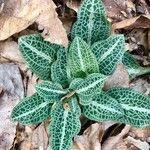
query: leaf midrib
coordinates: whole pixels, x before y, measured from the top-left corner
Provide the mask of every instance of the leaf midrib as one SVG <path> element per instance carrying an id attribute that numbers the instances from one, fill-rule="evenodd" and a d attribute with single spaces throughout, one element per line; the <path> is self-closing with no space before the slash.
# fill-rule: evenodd
<path id="1" fill-rule="evenodd" d="M 64 122 L 62 127 L 62 131 L 60 145 L 59 150 L 63 150 L 62 147 L 63 149 L 62 145 L 63 147 L 63 142 L 65 135 L 66 124 L 67 124 L 68 111 L 64 111 L 63 115 L 62 119 L 63 117 L 63 122 Z"/>
<path id="2" fill-rule="evenodd" d="M 119 38 L 112 47 L 109 48 L 108 51 L 105 52 L 100 58 L 98 62 L 99 63 L 103 62 L 103 61 L 107 56 L 111 54 L 111 53 L 115 48 L 119 42 L 120 40 L 120 38 Z"/>
<path id="3" fill-rule="evenodd" d="M 150 113 L 150 110 L 148 109 L 142 108 L 135 106 L 130 106 L 126 104 L 121 104 L 122 107 L 126 110 L 134 110 L 139 112 Z"/>
<path id="4" fill-rule="evenodd" d="M 43 103 L 42 103 L 33 109 L 27 112 L 13 118 L 14 120 L 18 120 L 18 119 L 29 115 L 33 113 L 34 112 L 35 112 L 41 108 L 43 108 L 51 102 L 47 102 L 47 101 Z"/>
<path id="5" fill-rule="evenodd" d="M 99 83 L 103 81 L 105 79 L 102 79 L 98 80 L 94 82 L 91 84 L 90 84 L 87 86 L 77 90 L 75 91 L 78 93 L 84 92 L 95 86 Z"/>
<path id="6" fill-rule="evenodd" d="M 51 63 L 52 62 L 52 58 L 48 56 L 44 53 L 37 50 L 37 49 L 26 42 L 24 40 L 20 39 L 20 43 L 21 41 L 22 43 L 23 44 L 27 47 L 32 51 L 38 55 L 38 56 L 42 57 L 47 60 Z"/>

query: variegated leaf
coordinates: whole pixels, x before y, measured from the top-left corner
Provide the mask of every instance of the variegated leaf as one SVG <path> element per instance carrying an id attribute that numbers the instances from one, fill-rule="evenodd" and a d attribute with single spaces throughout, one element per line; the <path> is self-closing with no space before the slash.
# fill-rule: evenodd
<path id="1" fill-rule="evenodd" d="M 129 88 L 113 88 L 108 91 L 107 90 L 107 94 L 114 98 L 115 99 L 120 103 L 122 108 L 124 109 L 125 113 L 125 119 L 120 121 L 127 123 L 133 125 L 137 127 L 142 127 L 149 126 L 150 124 L 150 97 L 138 92 L 133 90 Z"/>
<path id="2" fill-rule="evenodd" d="M 109 36 L 110 32 L 110 24 L 107 20 L 106 15 L 106 11 L 104 7 L 104 5 L 101 0 L 84 0 L 78 12 L 77 16 L 77 20 L 74 24 L 71 33 L 72 40 L 73 39 L 77 36 L 80 37 L 84 40 L 90 45 L 94 43 L 95 42 L 106 39 Z"/>
<path id="3" fill-rule="evenodd" d="M 52 64 L 51 69 L 51 78 L 53 82 L 56 82 L 60 84 L 65 87 L 68 85 L 68 81 L 67 70 L 67 50 L 63 48 L 60 48 L 57 53 L 57 60 Z"/>
<path id="4" fill-rule="evenodd" d="M 83 105 L 87 105 L 89 104 L 91 100 L 91 96 L 94 95 L 101 90 L 107 77 L 103 75 L 98 73 L 94 73 L 94 74 L 89 75 L 84 79 L 79 79 L 81 78 L 74 79 L 71 83 L 69 88 L 72 90 L 74 90 L 77 94 L 80 100 L 80 103 Z"/>
<path id="5" fill-rule="evenodd" d="M 88 74 L 94 73 L 98 73 L 99 71 L 99 69 L 97 61 L 95 56 L 90 49 L 90 48 L 81 38 L 77 37 L 76 37 L 71 44 L 69 50 L 68 56 L 68 60 L 67 64 L 70 70 L 71 75 L 74 77 L 83 77 L 87 75 Z"/>
<path id="6" fill-rule="evenodd" d="M 48 81 L 44 81 L 43 83 L 39 84 L 36 86 L 36 91 L 37 89 L 38 94 L 46 100 L 52 103 L 53 103 L 60 100 L 62 96 L 63 97 L 66 93 L 67 94 L 68 91 L 63 89 L 61 85 L 57 83 L 55 83 Z"/>
<path id="7" fill-rule="evenodd" d="M 83 109 L 83 114 L 88 118 L 91 120 L 98 121 L 104 121 L 109 120 L 118 121 L 119 119 L 124 117 L 124 113 L 122 108 L 120 104 L 114 99 L 102 92 L 98 93 L 94 95 L 93 96 L 91 100 L 90 104 L 82 107 Z"/>
<path id="8" fill-rule="evenodd" d="M 76 97 L 72 97 L 69 101 L 69 102 L 64 104 L 60 103 L 58 103 L 53 107 L 51 117 L 52 115 L 52 120 L 49 127 L 49 131 L 51 136 L 50 139 L 50 143 L 52 150 L 71 150 L 72 148 L 72 138 L 79 132 L 81 127 L 79 117 L 81 114 L 80 108 L 78 105 Z"/>
<path id="9" fill-rule="evenodd" d="M 150 73 L 150 67 L 141 67 L 134 57 L 130 54 L 131 53 L 126 52 L 123 57 L 122 61 L 126 68 L 129 74 L 130 78 L 131 79 L 132 79 L 138 76 L 145 74 Z"/>
<path id="10" fill-rule="evenodd" d="M 125 51 L 125 43 L 124 36 L 122 35 L 113 35 L 108 38 L 108 39 L 98 42 L 97 42 L 94 44 L 93 44 L 92 48 L 91 48 L 97 59 L 99 66 L 100 73 L 107 75 L 108 75 L 112 74 L 116 67 L 119 61 L 121 61 L 122 58 Z"/>
<path id="11" fill-rule="evenodd" d="M 50 117 L 51 112 L 51 108 L 52 104 L 50 104 L 50 102 L 43 100 L 45 99 L 41 97 L 36 93 L 30 97 L 27 97 L 20 101 L 14 108 L 12 112 L 11 117 L 13 121 L 18 121 L 23 124 L 25 125 L 32 124 L 37 124 L 45 120 Z"/>
<path id="12" fill-rule="evenodd" d="M 51 64 L 54 60 L 55 61 L 56 54 L 57 50 L 61 47 L 59 45 L 48 43 L 50 42 L 44 41 L 44 40 L 41 36 L 37 34 L 32 34 L 34 35 L 29 35 L 20 37 L 18 43 L 19 43 L 19 47 L 22 55 L 28 65 L 31 70 L 35 73 L 42 79 L 50 80 L 50 75 L 51 69 L 50 71 Z"/>

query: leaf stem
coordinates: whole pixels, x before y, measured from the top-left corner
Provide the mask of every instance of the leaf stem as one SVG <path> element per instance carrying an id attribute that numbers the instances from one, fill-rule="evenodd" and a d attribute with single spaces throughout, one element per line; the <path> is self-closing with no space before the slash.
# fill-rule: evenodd
<path id="1" fill-rule="evenodd" d="M 67 100 L 75 94 L 75 91 L 73 91 L 69 93 L 68 94 L 61 98 L 61 101 Z"/>

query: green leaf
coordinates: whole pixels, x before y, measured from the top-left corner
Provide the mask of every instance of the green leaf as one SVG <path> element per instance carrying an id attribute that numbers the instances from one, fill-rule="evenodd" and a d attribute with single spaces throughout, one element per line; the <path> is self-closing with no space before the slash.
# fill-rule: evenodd
<path id="1" fill-rule="evenodd" d="M 83 114 L 88 118 L 91 120 L 98 121 L 103 121 L 110 120 L 117 121 L 124 116 L 124 113 L 122 108 L 120 104 L 114 99 L 107 95 L 103 92 L 100 92 L 100 93 L 93 95 L 92 99 L 89 105 L 84 106 L 82 107 L 83 109 Z"/>
<path id="2" fill-rule="evenodd" d="M 72 148 L 72 139 L 80 130 L 81 126 L 79 118 L 81 114 L 80 109 L 78 105 L 76 97 L 72 97 L 72 98 L 68 103 L 64 104 L 58 103 L 53 107 L 51 115 L 52 116 L 52 120 L 50 125 L 49 128 L 50 136 L 51 134 L 50 140 L 50 144 L 52 149 L 55 150 L 71 150 Z"/>
<path id="3" fill-rule="evenodd" d="M 122 35 L 113 35 L 108 38 L 108 39 L 94 43 L 91 48 L 97 59 L 99 65 L 99 69 L 102 74 L 108 75 L 112 74 L 116 67 L 119 62 L 122 58 L 125 51 L 125 43 L 124 36 Z"/>
<path id="4" fill-rule="evenodd" d="M 57 60 L 52 64 L 51 69 L 51 78 L 53 82 L 56 82 L 60 84 L 65 87 L 68 85 L 68 81 L 67 70 L 67 50 L 64 48 L 60 48 L 58 52 L 57 53 Z"/>
<path id="5" fill-rule="evenodd" d="M 68 59 L 68 63 L 67 61 L 70 71 L 71 75 L 74 77 L 83 77 L 87 75 L 88 74 L 94 73 L 98 73 L 99 71 L 98 63 L 97 62 L 96 58 L 90 49 L 90 48 L 81 38 L 77 37 L 76 37 L 71 44 L 69 50 Z"/>
<path id="6" fill-rule="evenodd" d="M 107 77 L 101 74 L 97 73 L 92 73 L 94 74 L 89 75 L 84 79 L 80 79 L 78 78 L 73 80 L 71 83 L 69 88 L 75 91 L 77 94 L 80 100 L 80 103 L 83 105 L 87 105 L 89 104 L 91 100 L 91 96 L 95 94 L 101 90 Z"/>
<path id="7" fill-rule="evenodd" d="M 12 112 L 11 117 L 13 120 L 14 121 L 18 121 L 23 124 L 25 125 L 32 124 L 37 124 L 45 120 L 50 117 L 51 111 L 51 106 L 50 102 L 43 100 L 45 99 L 41 97 L 36 93 L 30 97 L 26 97 L 15 106 Z"/>
<path id="8" fill-rule="evenodd" d="M 142 127 L 149 126 L 150 124 L 150 97 L 147 96 L 143 94 L 133 90 L 129 88 L 113 88 L 108 91 L 107 92 L 108 96 L 109 95 L 118 101 L 121 105 L 124 110 L 125 114 L 125 120 L 121 120 L 124 122 L 128 124 L 134 125 L 134 126 L 138 127 Z"/>
<path id="9" fill-rule="evenodd" d="M 126 68 L 129 74 L 130 78 L 131 79 L 132 79 L 138 76 L 145 74 L 150 73 L 150 67 L 141 67 L 134 57 L 130 54 L 131 53 L 126 52 L 123 57 L 122 61 Z"/>
<path id="10" fill-rule="evenodd" d="M 63 89 L 61 85 L 57 83 L 54 83 L 49 81 L 45 81 L 42 83 L 37 85 L 36 88 L 37 91 L 40 96 L 43 97 L 43 98 L 51 103 L 53 103 L 60 100 L 62 96 L 63 97 L 66 93 L 67 94 L 68 91 Z"/>
<path id="11" fill-rule="evenodd" d="M 22 36 L 23 37 L 19 38 L 19 42 L 18 40 L 20 50 L 23 57 L 31 70 L 35 73 L 42 79 L 50 80 L 50 71 L 51 63 L 55 60 L 56 54 L 57 51 L 60 46 L 56 45 L 57 44 L 52 44 L 44 40 L 41 36 L 37 34 L 32 34 L 34 35 Z"/>
<path id="12" fill-rule="evenodd" d="M 103 1 L 97 0 L 84 0 L 78 12 L 77 16 L 77 20 L 74 24 L 71 33 L 72 40 L 73 39 L 77 36 L 81 38 L 85 41 L 90 45 L 94 43 L 95 42 L 106 39 L 109 36 L 110 32 L 110 28 L 111 28 L 110 24 L 107 20 L 106 15 L 106 11 L 102 2 Z"/>

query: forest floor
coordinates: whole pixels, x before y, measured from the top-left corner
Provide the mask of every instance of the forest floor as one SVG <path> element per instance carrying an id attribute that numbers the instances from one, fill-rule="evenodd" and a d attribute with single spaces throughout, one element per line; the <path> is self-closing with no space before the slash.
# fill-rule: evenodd
<path id="1" fill-rule="evenodd" d="M 19 36 L 40 32 L 46 40 L 66 46 L 68 43 L 67 35 L 69 35 L 72 24 L 76 19 L 76 13 L 81 3 L 81 0 L 29 0 L 0 0 L 0 150 L 45 150 L 49 149 L 47 128 L 47 122 L 40 124 L 37 126 L 24 126 L 20 124 L 12 122 L 10 119 L 10 115 L 13 107 L 17 104 L 19 100 L 25 96 L 30 96 L 35 92 L 34 85 L 40 81 L 27 67 L 24 63 L 20 55 L 17 43 Z M 109 21 L 112 23 L 112 33 L 120 33 L 125 35 L 127 48 L 139 62 L 143 66 L 150 66 L 150 0 L 103 0 L 106 7 Z M 96 122 L 88 121 L 83 127 L 79 135 L 74 138 L 73 150 L 131 150 L 150 150 L 150 127 L 147 127 L 140 129 L 126 125 L 110 121 L 104 122 Z M 112 87 L 110 86 L 119 85 L 125 87 L 130 87 L 146 94 L 146 95 L 150 95 L 150 74 L 144 75 L 134 79 L 135 80 L 130 81 L 127 73 L 121 65 L 118 65 L 116 72 L 112 75 L 112 79 L 107 86 Z"/>

